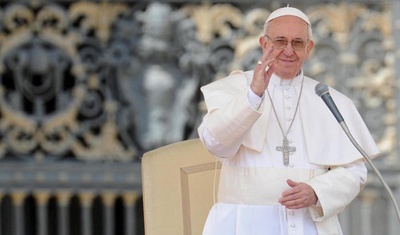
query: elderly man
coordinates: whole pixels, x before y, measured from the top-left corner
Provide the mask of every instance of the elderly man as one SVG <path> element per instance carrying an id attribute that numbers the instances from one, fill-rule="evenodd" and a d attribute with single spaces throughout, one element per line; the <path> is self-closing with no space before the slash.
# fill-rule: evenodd
<path id="1" fill-rule="evenodd" d="M 342 234 L 337 215 L 356 197 L 366 182 L 367 172 L 362 156 L 352 144 L 321 99 L 313 92 L 317 82 L 303 74 L 302 65 L 309 55 L 314 45 L 310 21 L 302 11 L 291 7 L 284 7 L 272 12 L 266 21 L 263 34 L 259 40 L 263 53 L 253 71 L 238 72 L 201 88 L 208 110 L 198 130 L 200 138 L 206 148 L 222 162 L 222 166 L 218 194 L 218 200 L 211 209 L 203 231 L 203 235 L 336 235 Z M 330 92 L 355 138 L 368 154 L 373 157 L 378 154 L 378 150 L 367 128 L 351 100 L 332 88 Z"/>

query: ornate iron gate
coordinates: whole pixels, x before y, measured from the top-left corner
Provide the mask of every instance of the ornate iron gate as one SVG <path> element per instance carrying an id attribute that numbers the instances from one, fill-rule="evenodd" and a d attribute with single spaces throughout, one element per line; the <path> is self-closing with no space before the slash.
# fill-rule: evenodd
<path id="1" fill-rule="evenodd" d="M 250 70 L 260 56 L 257 40 L 266 16 L 272 10 L 283 5 L 277 1 L 170 1 L 146 2 L 130 0 L 106 1 L 40 1 L 12 1 L 2 0 L 0 7 L 0 233 L 20 235 L 31 234 L 80 234 L 85 235 L 142 234 L 140 158 L 144 152 L 173 142 L 196 137 L 196 130 L 205 110 L 199 90 L 200 86 L 222 77 L 234 69 Z M 315 48 L 304 69 L 309 76 L 333 86 L 354 100 L 384 155 L 375 160 L 399 200 L 399 117 L 400 104 L 399 81 L 400 4 L 397 0 L 377 1 L 314 1 L 288 1 L 307 13 L 313 25 Z M 368 185 L 357 200 L 340 216 L 346 234 L 397 234 L 399 226 L 389 200 L 378 180 L 371 171 Z"/>

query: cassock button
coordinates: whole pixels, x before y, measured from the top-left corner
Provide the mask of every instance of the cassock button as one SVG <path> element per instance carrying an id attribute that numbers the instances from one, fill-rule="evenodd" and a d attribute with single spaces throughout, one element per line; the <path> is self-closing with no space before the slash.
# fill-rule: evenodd
<path id="1" fill-rule="evenodd" d="M 294 211 L 290 211 L 289 214 L 289 215 L 293 216 L 294 215 Z"/>
<path id="2" fill-rule="evenodd" d="M 289 123 L 292 119 L 293 118 L 287 118 L 287 120 Z"/>
<path id="3" fill-rule="evenodd" d="M 287 99 L 290 99 L 292 97 L 288 95 L 284 97 Z"/>
<path id="4" fill-rule="evenodd" d="M 290 106 L 286 106 L 286 109 L 289 110 L 292 108 Z"/>
<path id="5" fill-rule="evenodd" d="M 295 228 L 296 227 L 295 224 L 291 224 L 291 226 L 290 224 L 291 228 Z"/>
<path id="6" fill-rule="evenodd" d="M 290 164 L 289 167 L 292 168 L 294 167 L 294 164 Z"/>

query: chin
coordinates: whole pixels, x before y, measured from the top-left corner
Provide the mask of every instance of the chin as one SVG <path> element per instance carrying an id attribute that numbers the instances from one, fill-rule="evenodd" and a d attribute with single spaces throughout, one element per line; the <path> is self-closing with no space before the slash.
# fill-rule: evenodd
<path id="1" fill-rule="evenodd" d="M 291 71 L 283 71 L 275 74 L 278 76 L 283 79 L 291 79 L 295 77 L 297 73 L 293 72 L 293 70 L 289 70 Z"/>

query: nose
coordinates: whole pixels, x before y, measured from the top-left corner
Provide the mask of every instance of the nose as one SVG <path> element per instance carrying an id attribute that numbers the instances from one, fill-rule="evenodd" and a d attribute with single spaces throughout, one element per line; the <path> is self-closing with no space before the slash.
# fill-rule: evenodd
<path id="1" fill-rule="evenodd" d="M 291 43 L 289 41 L 286 46 L 283 50 L 284 54 L 288 56 L 290 56 L 294 54 L 294 48 L 293 48 Z"/>

